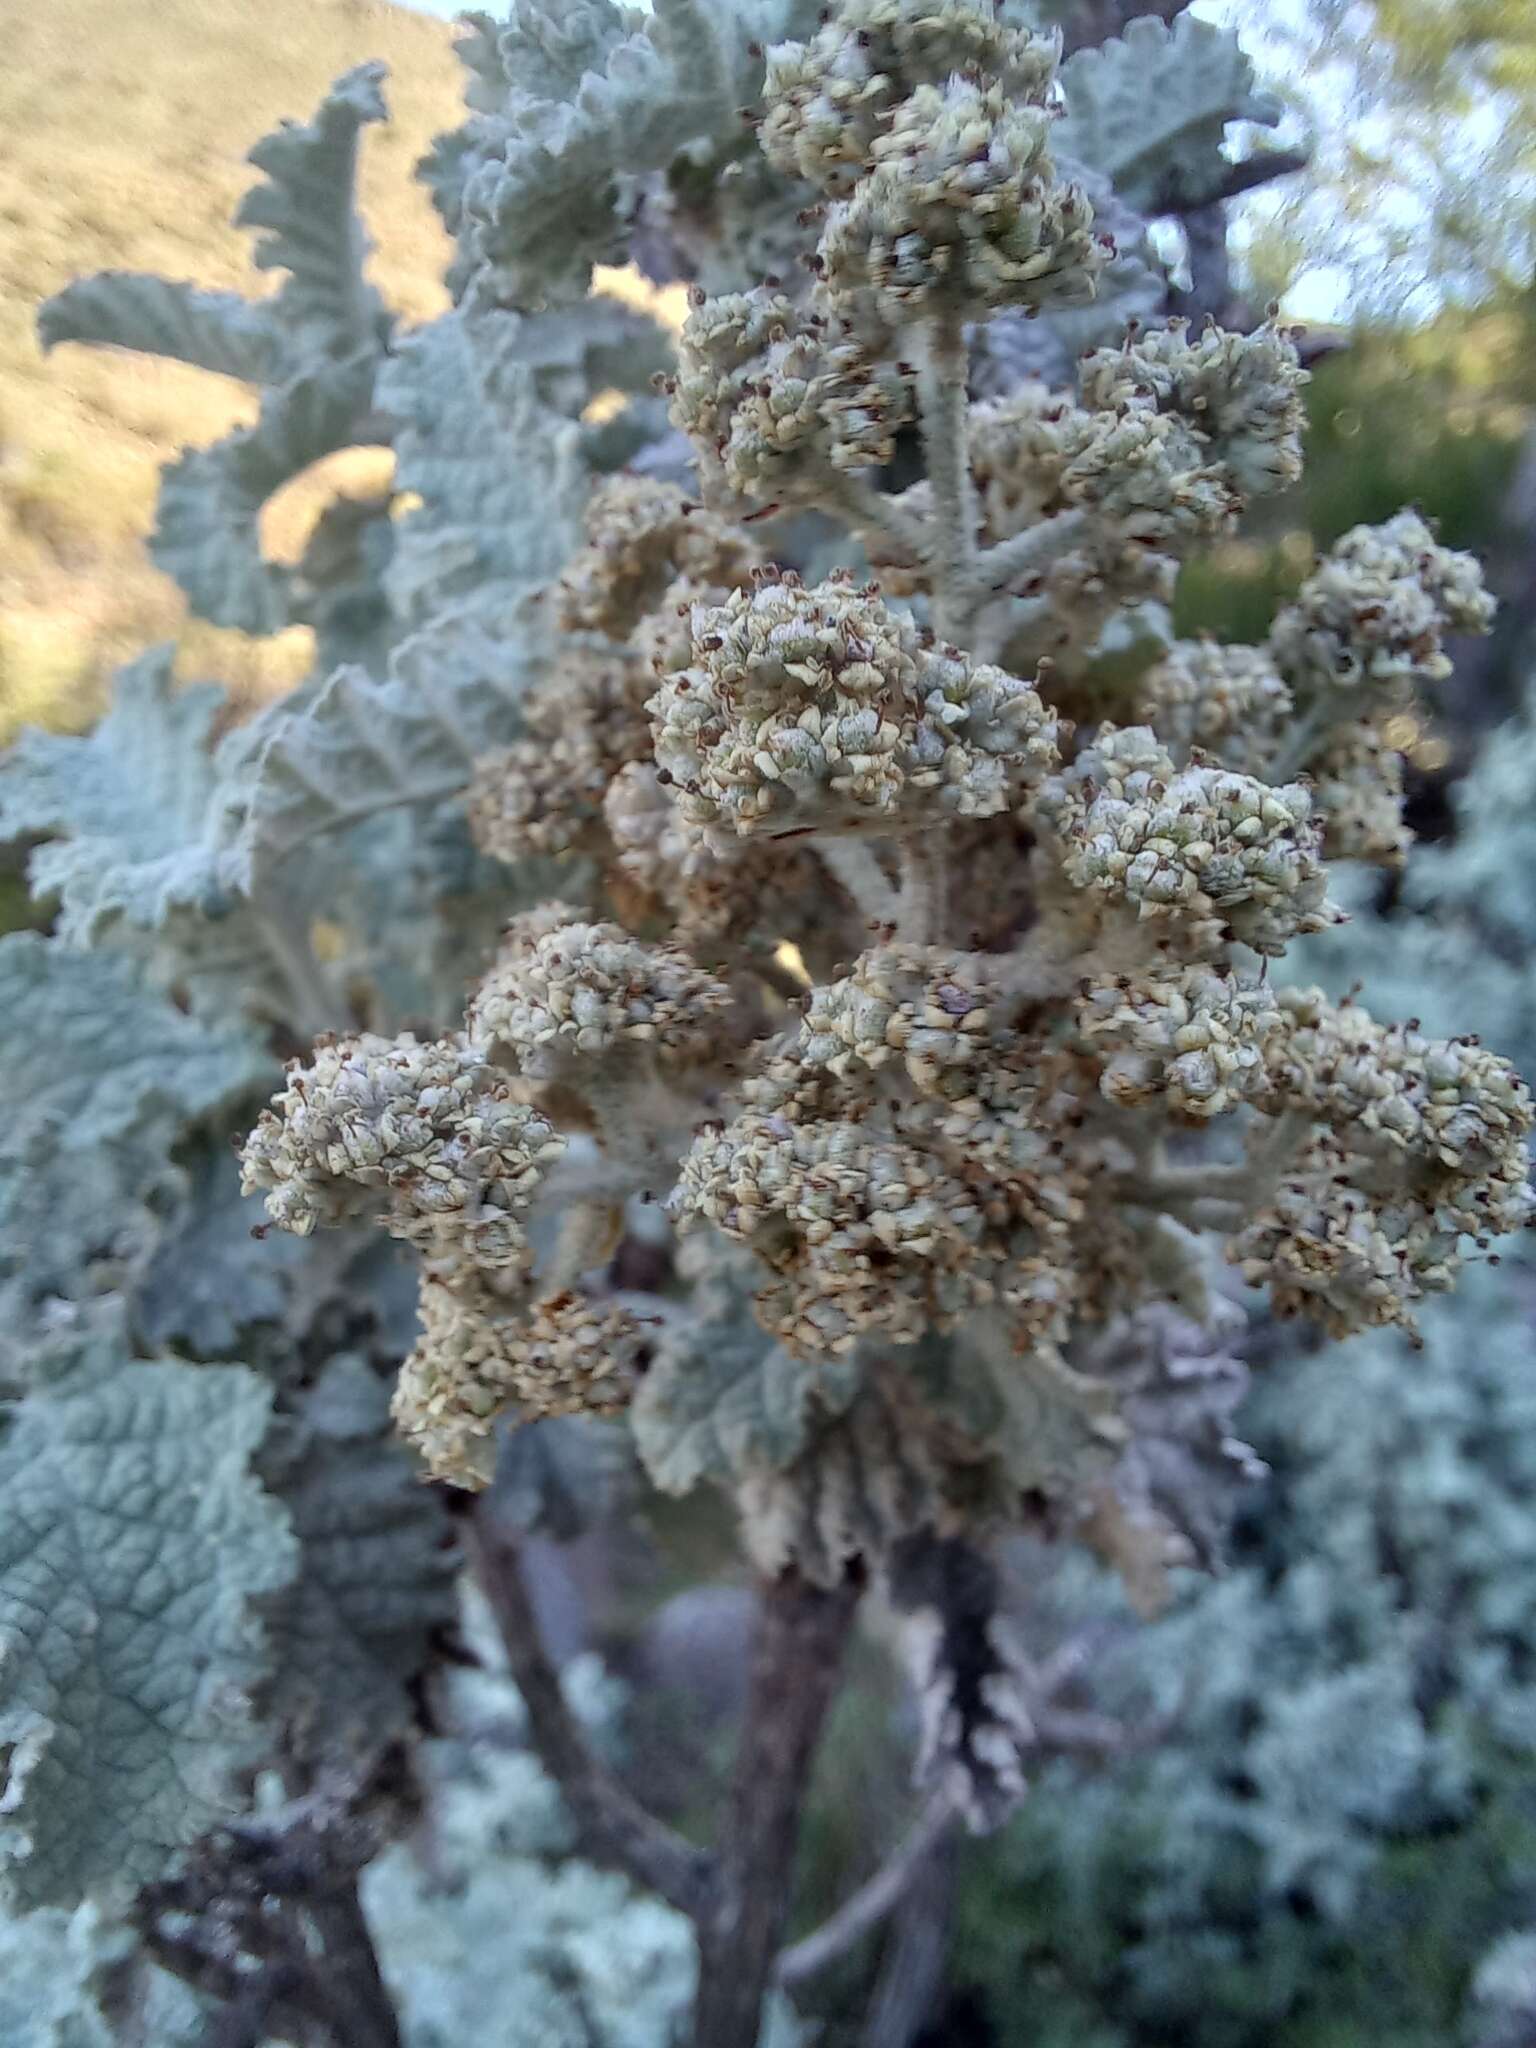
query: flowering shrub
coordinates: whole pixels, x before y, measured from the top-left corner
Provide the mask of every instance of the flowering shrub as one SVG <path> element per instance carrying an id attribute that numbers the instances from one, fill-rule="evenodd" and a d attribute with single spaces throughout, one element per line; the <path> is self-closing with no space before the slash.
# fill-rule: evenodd
<path id="1" fill-rule="evenodd" d="M 1014 1529 L 1097 1549 L 1153 1607 L 1173 1566 L 1217 1559 L 1225 1510 L 1255 1462 L 1229 1428 L 1244 1381 L 1230 1296 L 1243 1283 L 1335 1335 L 1414 1320 L 1467 1254 L 1525 1222 L 1530 1096 L 1505 1059 L 1278 979 L 1289 946 L 1334 931 L 1327 858 L 1400 859 L 1405 839 L 1392 719 L 1445 672 L 1442 636 L 1489 622 L 1477 571 L 1410 514 L 1345 537 L 1256 649 L 1174 641 L 1165 608 L 1181 561 L 1298 473 L 1303 375 L 1291 335 L 1128 318 L 1160 292 L 1134 207 L 1219 199 L 1223 123 L 1266 115 L 1229 40 L 1188 18 L 1059 61 L 1059 39 L 979 0 L 845 0 L 819 23 L 795 5 L 522 5 L 470 30 L 471 120 L 425 166 L 457 245 L 454 311 L 407 336 L 364 283 L 348 185 L 360 126 L 383 114 L 373 70 L 340 81 L 312 124 L 268 138 L 246 214 L 283 292 L 250 304 L 141 278 L 87 280 L 46 310 L 46 335 L 155 348 L 265 385 L 258 423 L 167 474 L 155 550 L 207 615 L 254 630 L 309 623 L 323 663 L 296 697 L 210 742 L 216 701 L 140 664 L 95 736 L 21 744 L 0 807 L 57 907 L 54 933 L 0 948 L 41 1083 L 15 1085 L 16 1244 L 62 1210 L 65 1234 L 5 1267 L 17 1409 L 0 1451 L 25 1511 L 0 1562 L 0 1729 L 15 1755 L 0 1846 L 23 1904 L 57 1905 L 122 1877 L 138 1884 L 152 1951 L 208 1997 L 241 1994 L 231 1855 L 206 1847 L 240 1765 L 280 1754 L 290 1803 L 261 1839 L 308 1843 L 312 1936 L 357 1948 L 356 1874 L 401 1815 L 376 1785 L 443 1622 L 442 1508 L 410 1483 L 415 1468 L 470 1494 L 520 1466 L 524 1523 L 550 1512 L 528 1462 L 577 1460 L 577 1493 L 631 1455 L 660 1489 L 725 1488 L 761 1582 L 761 1629 L 730 1825 L 711 1856 L 664 1829 L 586 1748 L 539 1642 L 498 1489 L 458 1515 L 544 1756 L 590 1853 L 656 1890 L 698 1929 L 697 2041 L 753 2043 L 782 1946 L 801 1786 L 863 1587 L 940 1614 L 925 1664 L 925 1764 L 942 1810 L 993 1823 L 1021 1790 L 1033 1681 L 985 1596 L 949 1614 L 940 1565 Z M 395 445 L 400 517 L 332 508 L 297 568 L 261 555 L 263 501 L 315 456 L 384 432 Z M 99 1588 L 81 1621 L 38 1619 L 39 1564 L 102 1514 L 146 1528 L 101 1550 Z M 693 282 L 681 335 L 585 294 L 594 265 L 624 251 Z M 316 1970 L 294 1961 L 271 2008 L 352 2041 Z M 1181 80 L 1142 141 L 1104 109 L 1161 63 Z M 188 1522 L 167 1494 L 166 1441 L 188 1481 L 217 1406 L 231 1415 Z M 80 1696 L 97 1630 L 106 1653 L 102 1737 Z M 355 2026 L 392 2027 L 376 1965 Z M 210 1141 L 240 1116 L 240 1187 Z M 164 1877 L 166 1857 L 201 1836 L 192 1876 Z M 647 1233 L 658 1253 L 643 1285 L 624 1254 Z M 389 1375 L 395 1443 L 367 1404 Z M 137 1063 L 86 1071 L 121 1041 Z M 129 1701 L 153 1736 L 115 1728 Z"/>

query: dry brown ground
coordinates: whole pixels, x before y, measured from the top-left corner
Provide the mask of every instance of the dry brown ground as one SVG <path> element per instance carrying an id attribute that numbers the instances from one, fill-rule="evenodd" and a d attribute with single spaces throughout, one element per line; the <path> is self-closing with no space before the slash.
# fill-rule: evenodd
<path id="1" fill-rule="evenodd" d="M 433 135 L 458 119 L 459 76 L 451 25 L 370 0 L 51 0 L 46 6 L 10 8 L 0 78 L 0 739 L 29 719 L 80 724 L 96 711 L 111 666 L 155 639 L 177 638 L 183 672 L 213 673 L 243 689 L 265 690 L 292 679 L 308 662 L 305 634 L 263 643 L 187 621 L 178 590 L 144 556 L 158 468 L 180 445 L 211 442 L 253 416 L 251 392 L 227 379 L 118 352 L 66 345 L 44 359 L 32 332 L 37 303 L 76 275 L 101 268 L 142 269 L 253 292 L 274 288 L 248 265 L 249 238 L 228 221 L 252 175 L 244 151 L 283 116 L 307 118 L 331 78 L 368 57 L 387 61 L 391 124 L 366 131 L 361 189 L 377 248 L 371 272 L 394 306 L 416 319 L 439 309 L 446 238 L 411 167 Z M 274 538 L 285 553 L 296 548 L 318 493 L 302 483 L 273 508 Z"/>

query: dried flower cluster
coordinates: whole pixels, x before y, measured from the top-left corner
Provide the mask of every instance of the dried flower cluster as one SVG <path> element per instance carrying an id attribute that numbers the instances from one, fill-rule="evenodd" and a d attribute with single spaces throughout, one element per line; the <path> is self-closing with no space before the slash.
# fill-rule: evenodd
<path id="1" fill-rule="evenodd" d="M 1109 257 L 1082 189 L 1052 166 L 1054 45 L 965 0 L 847 0 L 811 40 L 771 51 L 763 151 L 825 198 L 804 284 L 694 300 L 670 388 L 674 418 L 693 440 L 704 503 L 656 479 L 618 476 L 591 496 L 585 548 L 550 594 L 560 649 L 527 697 L 524 736 L 479 767 L 469 809 L 482 848 L 506 861 L 579 853 L 599 882 L 515 920 L 453 1040 L 323 1043 L 257 1127 L 245 1163 L 275 1222 L 302 1232 L 373 1202 L 424 1258 L 423 1335 L 401 1378 L 395 1414 L 441 1477 L 478 1484 L 497 1414 L 617 1413 L 638 1396 L 653 1431 L 688 1393 L 684 1310 L 647 1320 L 606 1277 L 627 1204 L 657 1198 L 706 1265 L 748 1273 L 762 1335 L 761 1404 L 794 1410 L 782 1456 L 743 1452 L 735 1478 L 759 1551 L 833 1574 L 852 1551 L 1025 1512 L 1098 1543 L 1141 1588 L 1217 1542 L 1194 1475 L 1244 1462 L 1225 1430 L 1239 1383 L 1216 1279 L 1226 1266 L 1334 1334 L 1411 1319 L 1465 1255 L 1525 1221 L 1530 1097 L 1508 1066 L 1470 1041 L 1436 1041 L 1270 979 L 1291 940 L 1333 926 L 1324 855 L 1401 856 L 1401 777 L 1386 721 L 1444 674 L 1443 634 L 1488 623 L 1478 572 L 1410 514 L 1344 538 L 1254 649 L 1170 641 L 1158 610 L 1183 556 L 1298 473 L 1301 370 L 1285 333 L 1155 330 L 1085 357 L 1072 395 L 1037 385 L 970 403 L 967 329 L 997 311 L 1086 298 Z M 846 566 L 810 575 L 790 511 L 840 522 Z M 881 467 L 915 434 L 925 475 L 899 495 L 882 488 Z M 1156 1397 L 1168 1348 L 1204 1362 L 1175 1399 Z"/>

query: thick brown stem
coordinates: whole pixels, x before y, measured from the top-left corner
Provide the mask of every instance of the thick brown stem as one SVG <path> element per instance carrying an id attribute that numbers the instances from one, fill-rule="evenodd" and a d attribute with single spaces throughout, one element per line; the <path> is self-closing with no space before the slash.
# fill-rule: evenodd
<path id="1" fill-rule="evenodd" d="M 587 1853 L 595 1862 L 620 1870 L 694 1918 L 704 1910 L 711 1874 L 711 1859 L 648 1812 L 596 1757 L 566 1702 L 558 1670 L 545 1649 L 515 1540 L 480 1510 L 465 1522 L 466 1550 L 494 1615 L 514 1680 L 524 1702 L 533 1746 L 542 1764 L 561 1789 Z"/>
<path id="2" fill-rule="evenodd" d="M 762 1587 L 762 1609 L 744 1724 L 736 1762 L 727 1834 L 710 1909 L 699 1921 L 701 1960 L 693 2048 L 756 2048 L 763 2004 L 789 1910 L 800 1810 L 820 1729 L 837 1688 L 842 1660 L 862 1585 L 852 1576 L 834 1590 L 819 1589 L 792 1569 Z"/>

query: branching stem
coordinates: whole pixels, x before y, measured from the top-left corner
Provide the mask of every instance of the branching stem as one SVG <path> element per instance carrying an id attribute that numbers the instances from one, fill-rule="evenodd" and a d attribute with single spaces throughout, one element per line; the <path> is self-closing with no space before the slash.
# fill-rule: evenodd
<path id="1" fill-rule="evenodd" d="M 820 1927 L 780 1953 L 774 1976 L 780 1986 L 789 1990 L 808 1981 L 857 1944 L 897 1907 L 931 1851 L 954 1829 L 958 1815 L 948 1788 L 936 1793 L 891 1854 L 870 1877 L 839 1906 Z"/>
<path id="2" fill-rule="evenodd" d="M 711 1890 L 712 1859 L 647 1812 L 595 1755 L 567 1703 L 558 1671 L 543 1642 L 515 1539 L 496 1527 L 483 1507 L 464 1525 L 468 1556 L 494 1616 L 513 1677 L 525 1704 L 534 1749 L 568 1804 L 588 1855 L 605 1866 L 619 1870 L 695 1919 L 703 1912 Z"/>
<path id="3" fill-rule="evenodd" d="M 968 355 L 963 314 L 957 305 L 942 305 L 929 322 L 919 390 L 921 429 L 933 505 L 928 559 L 932 582 L 934 628 L 941 638 L 962 641 L 968 618 L 968 597 L 974 578 L 978 517 L 975 491 L 969 463 L 967 386 Z"/>
<path id="4" fill-rule="evenodd" d="M 1038 574 L 1080 543 L 1088 527 L 1087 514 L 1078 510 L 1066 510 L 982 551 L 968 593 L 971 606 L 990 601 L 1027 577 Z"/>
<path id="5" fill-rule="evenodd" d="M 815 841 L 816 852 L 834 879 L 852 900 L 863 917 L 873 926 L 895 926 L 900 917 L 901 905 L 898 893 L 887 878 L 873 852 L 867 844 L 853 838 L 826 836 Z"/>
<path id="6" fill-rule="evenodd" d="M 800 1811 L 821 1726 L 839 1683 L 840 1667 L 861 1592 L 861 1580 L 851 1576 L 831 1590 L 813 1585 L 792 1568 L 762 1586 L 762 1608 L 744 1723 L 735 1766 L 726 1838 L 708 1911 L 700 1920 L 701 1969 L 691 2048 L 757 2048 L 762 2010 L 789 1909 Z"/>
<path id="7" fill-rule="evenodd" d="M 926 946 L 941 942 L 948 929 L 948 873 L 947 850 L 941 835 L 917 833 L 901 841 L 901 883 L 895 923 L 899 937 L 909 945 Z"/>

